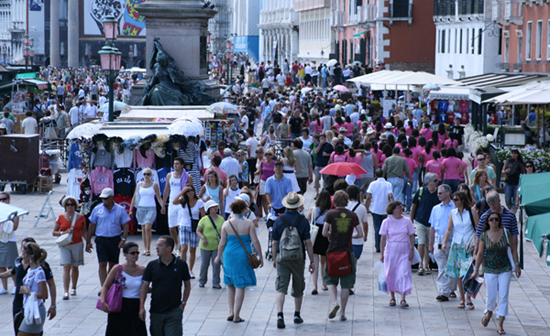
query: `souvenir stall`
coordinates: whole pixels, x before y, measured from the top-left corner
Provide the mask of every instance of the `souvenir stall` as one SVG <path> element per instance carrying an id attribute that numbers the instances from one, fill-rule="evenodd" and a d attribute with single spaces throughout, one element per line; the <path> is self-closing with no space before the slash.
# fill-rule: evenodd
<path id="1" fill-rule="evenodd" d="M 104 188 L 112 188 L 115 193 L 115 202 L 125 207 L 128 212 L 137 182 L 143 181 L 143 169 L 150 168 L 153 172 L 152 180 L 158 184 L 163 195 L 167 174 L 172 171 L 174 157 L 182 157 L 185 162 L 185 169 L 193 179 L 195 190 L 200 190 L 200 172 L 202 168 L 201 151 L 205 149 L 200 139 L 204 132 L 203 124 L 197 118 L 187 117 L 170 122 L 150 122 L 120 121 L 109 123 L 88 123 L 77 127 L 68 134 L 69 146 L 69 156 L 67 168 L 69 175 L 66 194 L 79 199 L 82 204 L 82 213 L 88 217 L 95 206 L 100 203 L 98 196 Z M 158 233 L 168 233 L 167 216 L 160 213 L 160 205 L 157 204 L 157 220 L 152 227 Z M 139 229 L 134 218 L 134 224 L 130 229 L 131 234 Z"/>

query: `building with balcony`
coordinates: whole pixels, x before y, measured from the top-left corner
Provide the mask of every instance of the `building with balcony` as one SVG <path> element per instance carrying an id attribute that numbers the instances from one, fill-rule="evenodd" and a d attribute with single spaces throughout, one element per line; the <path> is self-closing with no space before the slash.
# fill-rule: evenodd
<path id="1" fill-rule="evenodd" d="M 332 0 L 332 28 L 335 33 L 335 38 L 332 51 L 334 58 L 345 64 L 359 61 L 364 64 L 368 64 L 373 67 L 383 62 L 387 69 L 398 70 L 408 70 L 433 72 L 435 58 L 433 54 L 428 48 L 435 48 L 435 29 L 431 15 L 433 0 L 415 0 L 413 5 L 413 0 Z"/>
<path id="2" fill-rule="evenodd" d="M 276 60 L 281 64 L 286 58 L 290 62 L 297 60 L 299 51 L 299 39 L 298 35 L 299 29 L 299 15 L 294 9 L 294 0 L 260 0 L 260 22 L 258 26 L 260 30 L 260 61 L 272 61 Z"/>
<path id="3" fill-rule="evenodd" d="M 501 32 L 500 24 L 493 21 L 493 6 L 489 1 L 479 0 L 434 0 L 434 13 L 433 19 L 436 27 L 435 66 L 435 75 L 455 79 L 474 76 L 498 71 L 501 54 L 500 36 Z"/>
<path id="4" fill-rule="evenodd" d="M 331 27 L 331 0 L 295 0 L 294 9 L 299 15 L 299 52 L 298 57 L 300 62 L 316 61 L 318 64 L 325 63 L 329 60 L 329 56 L 331 52 L 331 43 L 334 39 L 335 34 Z"/>
<path id="5" fill-rule="evenodd" d="M 547 1 L 517 0 L 492 0 L 493 14 L 493 20 L 502 26 L 502 54 L 500 66 L 500 71 L 542 73 L 548 73 L 550 70 L 550 5 Z"/>

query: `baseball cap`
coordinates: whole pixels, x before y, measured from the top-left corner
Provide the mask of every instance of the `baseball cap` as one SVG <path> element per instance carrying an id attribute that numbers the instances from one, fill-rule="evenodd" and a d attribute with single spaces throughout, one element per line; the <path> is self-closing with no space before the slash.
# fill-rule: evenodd
<path id="1" fill-rule="evenodd" d="M 427 183 L 438 181 L 438 179 L 437 174 L 433 173 L 426 173 L 424 178 L 424 182 Z"/>
<path id="2" fill-rule="evenodd" d="M 109 188 L 104 188 L 99 196 L 100 199 L 105 199 L 114 196 L 114 192 L 113 189 Z"/>

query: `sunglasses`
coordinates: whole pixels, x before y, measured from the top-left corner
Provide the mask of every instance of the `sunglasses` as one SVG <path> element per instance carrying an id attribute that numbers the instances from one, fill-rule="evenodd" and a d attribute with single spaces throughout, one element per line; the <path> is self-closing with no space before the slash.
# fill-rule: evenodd
<path id="1" fill-rule="evenodd" d="M 497 218 L 489 218 L 488 221 L 490 222 L 495 221 L 499 221 L 499 219 Z"/>
<path id="2" fill-rule="evenodd" d="M 149 173 L 145 173 L 142 175 L 146 176 L 150 176 L 153 174 Z"/>
<path id="3" fill-rule="evenodd" d="M 129 252 L 126 254 L 135 255 L 139 255 L 140 252 L 138 251 L 131 251 L 133 252 Z"/>
<path id="4" fill-rule="evenodd" d="M 76 204 L 74 203 L 66 203 L 66 206 L 76 206 Z"/>
<path id="5" fill-rule="evenodd" d="M 267 156 L 271 156 L 274 154 L 268 153 L 264 154 Z"/>
<path id="6" fill-rule="evenodd" d="M 0 198 L 0 201 L 4 201 L 8 200 L 8 198 Z"/>
<path id="7" fill-rule="evenodd" d="M 259 154 L 260 153 L 264 153 L 261 151 L 255 151 L 255 153 Z"/>
<path id="8" fill-rule="evenodd" d="M 533 168 L 533 165 L 526 165 L 526 168 Z"/>
<path id="9" fill-rule="evenodd" d="M 454 202 L 459 201 L 461 200 L 458 198 L 453 198 L 452 201 L 456 201 Z"/>
<path id="10" fill-rule="evenodd" d="M 477 161 L 483 161 L 486 159 L 484 158 L 476 158 Z"/>

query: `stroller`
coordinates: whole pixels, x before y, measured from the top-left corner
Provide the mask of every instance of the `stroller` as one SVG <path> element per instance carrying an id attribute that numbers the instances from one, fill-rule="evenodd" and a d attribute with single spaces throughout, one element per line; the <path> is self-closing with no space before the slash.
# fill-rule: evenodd
<path id="1" fill-rule="evenodd" d="M 266 224 L 268 231 L 268 242 L 265 254 L 265 258 L 268 260 L 272 261 L 273 259 L 272 248 L 272 238 L 273 226 L 275 221 L 278 217 L 284 213 L 285 209 L 286 208 L 278 209 L 277 210 L 272 208 L 269 213 L 267 217 L 268 218 Z"/>

